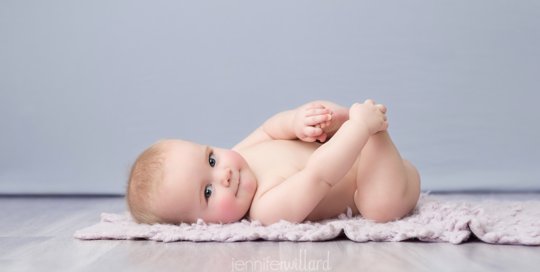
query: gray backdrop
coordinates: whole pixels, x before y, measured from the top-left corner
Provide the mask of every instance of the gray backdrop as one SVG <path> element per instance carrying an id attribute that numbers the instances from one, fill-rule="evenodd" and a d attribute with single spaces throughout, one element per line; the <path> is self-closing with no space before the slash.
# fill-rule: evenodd
<path id="1" fill-rule="evenodd" d="M 487 189 L 540 189 L 538 100 L 540 96 L 540 2 L 533 1 L 309 1 L 0 1 L 0 193 L 123 193 L 129 167 L 138 154 L 152 143 L 162 138 L 179 138 L 230 149 L 274 114 L 319 99 L 330 100 L 345 106 L 370 98 L 388 107 L 389 131 L 402 156 L 415 164 L 422 175 L 422 190 Z"/>

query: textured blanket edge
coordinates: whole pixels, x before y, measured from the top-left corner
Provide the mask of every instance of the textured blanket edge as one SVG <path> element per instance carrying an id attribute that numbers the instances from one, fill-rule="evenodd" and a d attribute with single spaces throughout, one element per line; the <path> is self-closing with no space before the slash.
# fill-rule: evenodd
<path id="1" fill-rule="evenodd" d="M 204 242 L 202 241 L 221 242 L 252 241 L 259 239 L 275 241 L 320 241 L 333 239 L 343 232 L 348 239 L 358 242 L 378 241 L 393 242 L 416 238 L 421 241 L 432 242 L 445 242 L 456 244 L 466 241 L 472 233 L 484 242 L 498 244 L 540 245 L 540 201 L 514 202 L 502 202 L 490 200 L 479 202 L 455 201 L 443 202 L 428 193 L 422 193 L 416 206 L 411 213 L 401 219 L 385 223 L 379 223 L 357 216 L 353 217 L 351 209 L 335 218 L 316 222 L 291 223 L 283 220 L 269 226 L 264 226 L 258 221 L 245 220 L 226 224 L 208 224 L 199 218 L 197 223 L 189 224 L 183 223 L 179 225 L 161 224 L 148 225 L 135 223 L 128 212 L 122 215 L 103 213 L 101 223 L 76 231 L 73 237 L 84 240 L 109 239 L 145 239 L 164 242 L 187 241 Z"/>

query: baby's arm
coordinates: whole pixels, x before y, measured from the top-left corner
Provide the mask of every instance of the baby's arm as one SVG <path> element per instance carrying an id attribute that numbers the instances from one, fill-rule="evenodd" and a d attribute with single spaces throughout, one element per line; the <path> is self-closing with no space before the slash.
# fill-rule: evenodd
<path id="1" fill-rule="evenodd" d="M 332 137 L 334 134 L 349 117 L 349 109 L 327 101 L 314 101 L 292 110 L 281 112 L 268 119 L 265 123 L 251 134 L 245 139 L 234 147 L 233 150 L 238 150 L 252 146 L 261 142 L 272 140 L 281 140 L 298 139 L 299 135 L 306 141 L 314 141 L 318 139 L 322 142 Z M 315 126 L 306 124 L 305 120 L 313 116 Z M 319 111 L 319 115 L 312 115 L 311 113 L 306 116 L 308 111 L 315 108 Z M 327 120 L 326 114 L 332 115 L 331 120 Z M 318 126 L 316 127 L 317 124 L 323 124 Z"/>
<path id="2" fill-rule="evenodd" d="M 302 222 L 312 211 L 329 190 L 343 178 L 351 168 L 371 134 L 384 130 L 388 127 L 385 114 L 380 110 L 385 106 L 380 105 L 376 106 L 368 100 L 363 104 L 354 104 L 350 111 L 351 120 L 345 122 L 330 141 L 316 150 L 311 156 L 307 163 L 306 167 L 277 186 L 264 193 L 261 197 L 253 201 L 250 214 L 252 219 L 255 219 L 266 225 L 278 222 L 282 219 L 292 222 Z"/>

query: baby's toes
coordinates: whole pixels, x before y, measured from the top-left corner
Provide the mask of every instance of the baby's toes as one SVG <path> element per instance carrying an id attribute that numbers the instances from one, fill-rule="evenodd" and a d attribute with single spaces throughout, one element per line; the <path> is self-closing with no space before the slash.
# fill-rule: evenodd
<path id="1" fill-rule="evenodd" d="M 387 110 L 387 109 L 384 105 L 380 104 L 376 105 L 383 114 L 386 114 Z"/>

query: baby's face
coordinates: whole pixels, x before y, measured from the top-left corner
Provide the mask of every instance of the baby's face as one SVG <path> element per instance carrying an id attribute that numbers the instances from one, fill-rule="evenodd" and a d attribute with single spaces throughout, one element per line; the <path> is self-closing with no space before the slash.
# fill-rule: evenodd
<path id="1" fill-rule="evenodd" d="M 255 177 L 244 158 L 235 151 L 200 145 L 192 142 L 180 140 L 170 140 L 165 143 L 169 150 L 166 156 L 164 168 L 164 179 L 157 198 L 155 208 L 159 216 L 166 220 L 177 224 L 183 222 L 191 223 L 196 222 L 199 217 L 209 223 L 227 223 L 239 220 L 246 214 L 250 206 L 257 187 L 257 183 Z"/>

